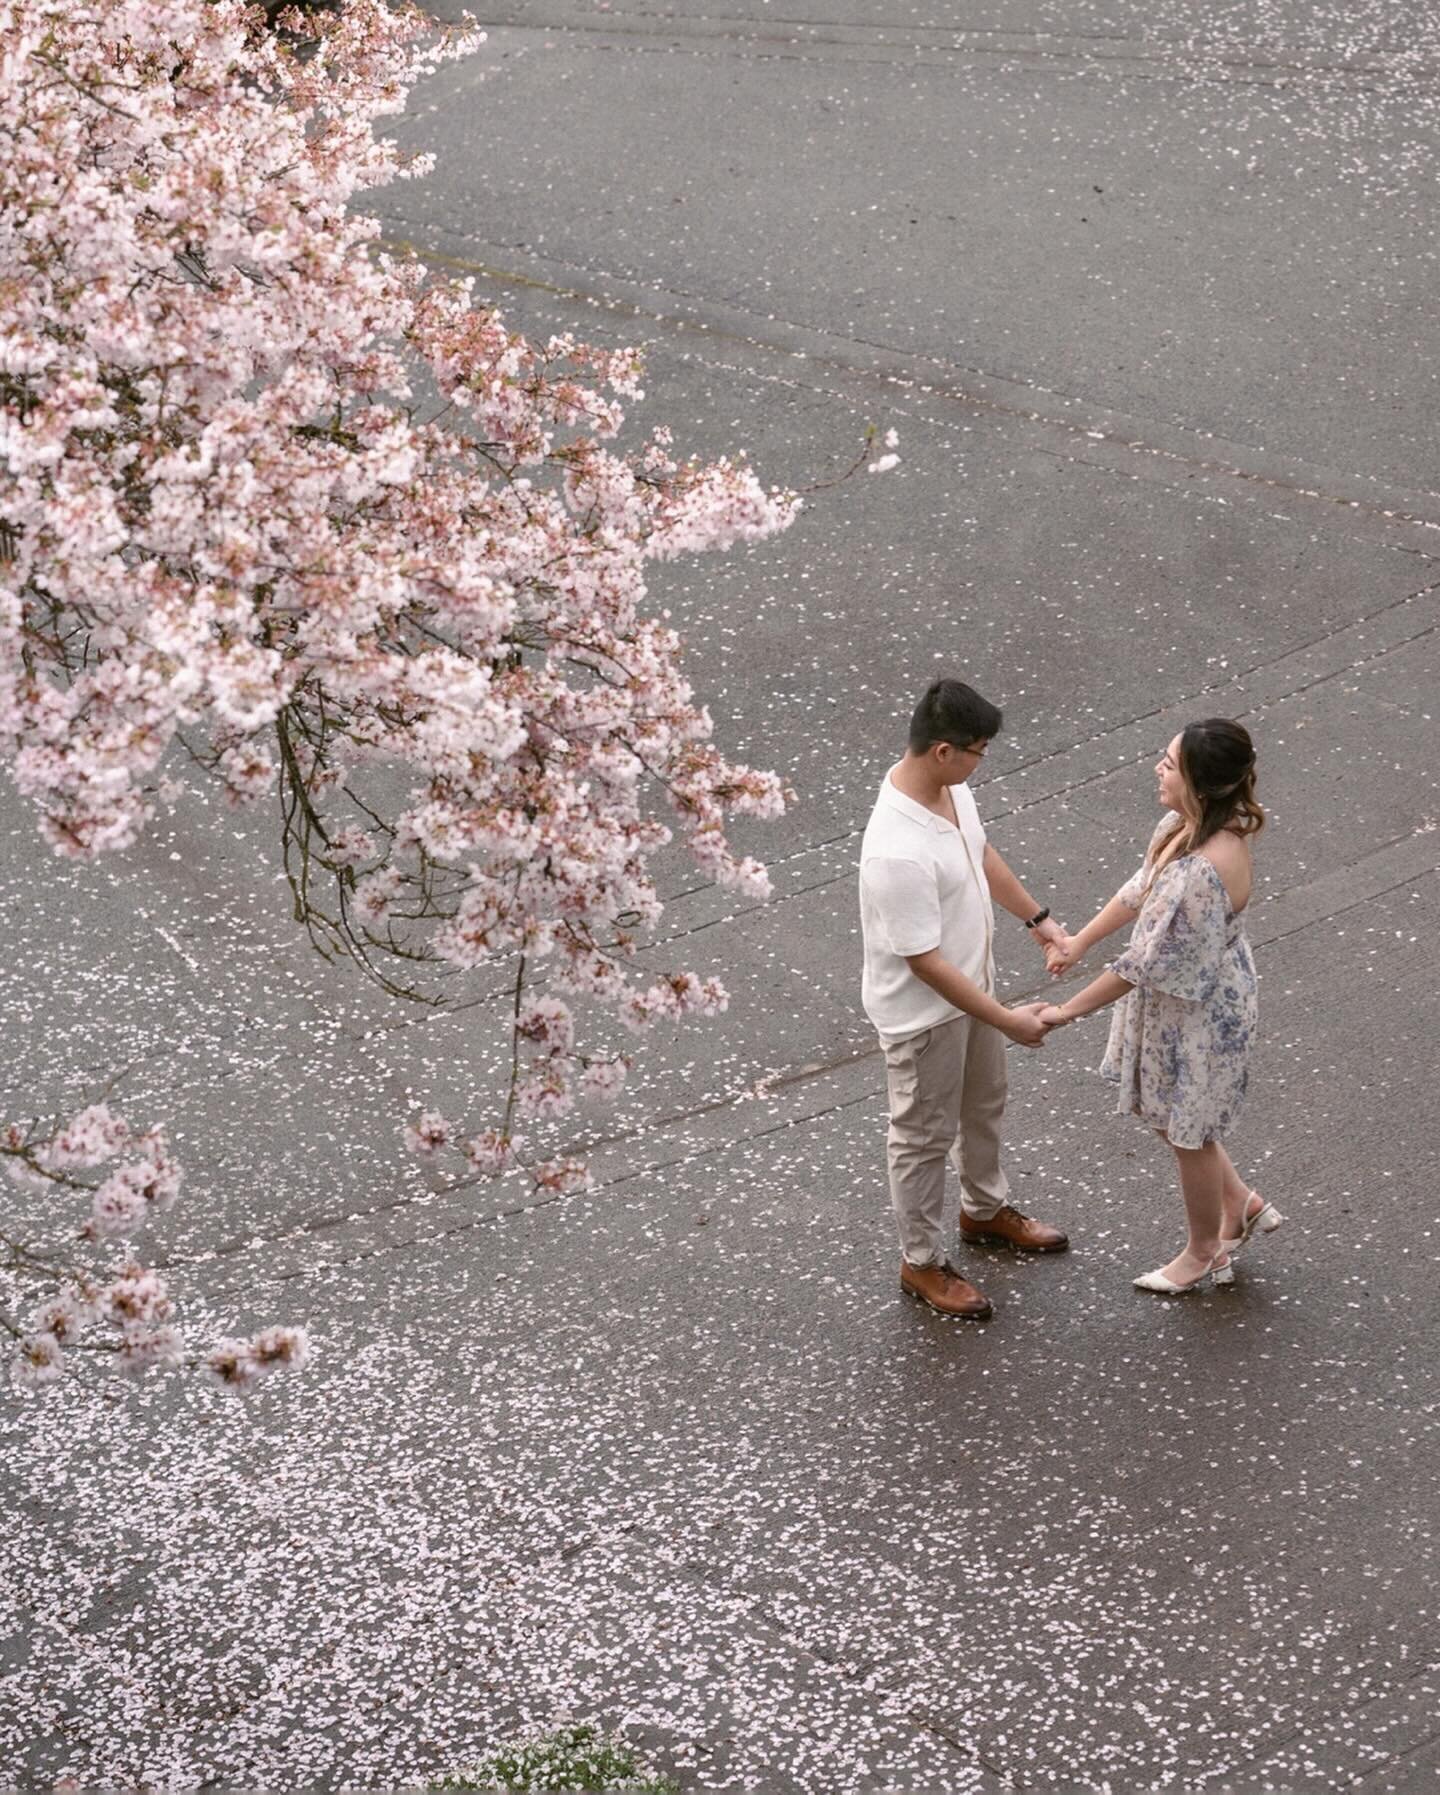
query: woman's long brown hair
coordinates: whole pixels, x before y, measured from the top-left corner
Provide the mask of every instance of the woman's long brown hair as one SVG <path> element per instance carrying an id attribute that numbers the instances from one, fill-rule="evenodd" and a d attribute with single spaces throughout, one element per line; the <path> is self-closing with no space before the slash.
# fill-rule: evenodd
<path id="1" fill-rule="evenodd" d="M 1226 828 L 1244 837 L 1258 833 L 1266 824 L 1265 812 L 1255 797 L 1256 759 L 1252 738 L 1240 723 L 1229 719 L 1215 718 L 1189 723 L 1180 734 L 1179 767 L 1191 803 L 1182 814 L 1182 821 L 1157 851 L 1149 883 L 1172 861 L 1194 852 Z"/>

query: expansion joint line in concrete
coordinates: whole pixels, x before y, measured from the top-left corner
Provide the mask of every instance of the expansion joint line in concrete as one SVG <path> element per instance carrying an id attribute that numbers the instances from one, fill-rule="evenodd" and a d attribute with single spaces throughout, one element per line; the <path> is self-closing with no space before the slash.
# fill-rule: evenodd
<path id="1" fill-rule="evenodd" d="M 552 1193 L 479 1214 L 471 1214 L 413 1240 L 381 1243 L 354 1254 L 325 1262 L 329 1268 L 349 1268 L 403 1251 L 428 1248 L 436 1243 L 584 1198 L 593 1198 L 660 1170 L 670 1172 L 799 1126 L 823 1121 L 829 1116 L 874 1100 L 874 1093 L 868 1090 L 857 1096 L 842 1099 L 822 1109 L 780 1121 L 712 1145 L 696 1148 L 657 1165 L 652 1164 L 600 1181 L 586 1193 Z M 202 1260 L 153 1258 L 151 1262 L 162 1270 L 195 1269 L 220 1264 L 252 1251 L 314 1239 L 357 1218 L 349 1214 L 328 1217 L 310 1225 L 258 1241 L 253 1237 L 208 1251 Z M 644 1142 L 659 1131 L 732 1107 L 742 1099 L 727 1096 L 690 1111 L 670 1115 L 629 1136 L 611 1138 L 608 1145 Z M 362 1219 L 371 1220 L 410 1208 L 439 1194 L 458 1198 L 483 1183 L 479 1177 L 459 1180 L 423 1197 L 402 1195 L 364 1212 Z M 276 1274 L 266 1281 L 278 1285 L 311 1277 L 315 1268 L 305 1266 Z M 874 1057 L 875 1050 L 865 1049 L 851 1057 L 857 1062 Z M 221 1288 L 210 1291 L 212 1300 L 226 1294 Z"/>
<path id="2" fill-rule="evenodd" d="M 1139 724 L 1173 714 L 1218 692 L 1239 686 L 1274 667 L 1305 656 L 1397 610 L 1440 591 L 1440 581 L 1435 581 L 1272 658 L 1145 712 L 1139 712 L 1069 746 L 1063 752 L 1064 758 L 1124 734 Z M 1435 633 L 1440 625 L 1431 621 L 1411 632 L 1316 676 L 1266 696 L 1259 705 L 1234 711 L 1239 718 L 1310 692 Z M 646 948 L 668 947 L 702 932 L 766 909 L 772 910 L 853 877 L 855 869 L 850 868 L 780 894 L 761 905 L 743 908 L 654 939 Z M 1130 756 L 1113 765 L 1050 788 L 1036 796 L 988 813 L 992 825 L 1046 804 L 1052 804 L 1141 762 L 1143 756 Z M 779 867 L 805 855 L 858 840 L 864 827 L 857 827 L 769 862 Z M 1005 780 L 1063 758 L 1057 753 L 1018 763 L 979 788 L 993 793 Z M 703 892 L 708 887 L 692 885 L 666 897 L 667 904 Z"/>
<path id="3" fill-rule="evenodd" d="M 1434 1674 L 1440 1667 L 1432 1662 L 1415 1670 L 1399 1684 L 1387 1690 L 1378 1692 L 1356 1706 L 1344 1709 L 1346 1729 L 1352 1732 L 1368 1711 L 1393 1702 L 1406 1690 Z M 1266 1766 L 1316 1730 L 1313 1722 L 1308 1726 L 1296 1726 L 1277 1739 L 1267 1741 L 1259 1751 L 1235 1767 L 1236 1772 L 1242 1772 L 1252 1777 L 1263 1775 Z M 1346 1779 L 1352 1785 L 1376 1786 L 1375 1779 L 1402 1765 L 1405 1759 L 1435 1743 L 1440 1734 L 1430 1734 L 1425 1737 L 1413 1740 L 1401 1750 L 1391 1754 L 1378 1764 L 1367 1766 L 1360 1777 Z M 1267 1778 L 1263 1786 L 1285 1788 L 1289 1785 L 1282 1781 L 1272 1785 Z"/>
<path id="4" fill-rule="evenodd" d="M 1437 626 L 1432 624 L 1397 643 L 1387 645 L 1373 654 L 1305 681 L 1280 693 L 1268 696 L 1257 707 L 1235 710 L 1236 718 L 1242 718 L 1281 702 L 1309 693 L 1339 678 L 1347 677 L 1370 660 L 1381 658 L 1398 647 L 1404 647 L 1433 633 Z M 991 822 L 1018 815 L 1044 804 L 1053 803 L 1110 777 L 1146 757 L 1130 757 L 1117 764 L 1001 810 L 992 813 Z M 1153 711 L 1141 714 L 1092 738 L 1088 738 L 1088 742 L 1100 742 L 1139 723 L 1175 712 L 1184 706 L 1237 682 L 1225 682 L 1225 686 L 1212 686 Z M 1322 637 L 1312 646 L 1321 645 L 1329 638 Z M 1279 661 L 1292 658 L 1287 652 Z M 1011 771 L 1001 777 L 1012 777 Z M 1044 764 L 1033 762 L 1026 765 Z"/>
<path id="5" fill-rule="evenodd" d="M 1163 484 L 1181 488 L 1197 476 L 1236 487 L 1249 499 L 1258 491 L 1274 492 L 1327 511 L 1339 528 L 1345 513 L 1360 514 L 1383 534 L 1369 545 L 1426 556 L 1428 551 L 1382 537 L 1406 527 L 1435 535 L 1434 553 L 1440 556 L 1440 516 L 1406 508 L 1415 497 L 1440 504 L 1440 493 L 1387 497 L 1378 479 L 1341 473 L 1328 480 L 1324 471 L 1293 457 L 1276 457 L 1252 445 L 1120 414 L 1111 407 L 1013 375 L 904 350 L 862 336 L 838 337 L 822 328 L 754 312 L 734 301 L 669 286 L 650 285 L 543 254 L 525 243 L 499 246 L 563 270 L 568 283 L 417 245 L 410 239 L 385 237 L 376 245 L 385 252 L 553 298 L 598 306 L 671 331 L 787 359 L 801 358 L 845 380 L 902 391 L 913 406 L 928 401 L 948 402 L 1061 434 L 1076 445 L 1091 444 L 1083 464 L 1095 471 L 1106 471 L 1093 457 L 1095 443 L 1140 463 Z M 699 356 L 704 365 L 853 405 L 854 395 L 788 371 L 782 375 Z M 703 307 L 734 317 L 685 317 L 661 308 L 666 301 Z M 1329 489 L 1337 480 L 1357 490 L 1375 488 L 1362 498 Z M 859 351 L 884 359 L 888 367 L 860 359 Z M 601 289 L 618 286 L 632 290 L 622 298 Z M 1040 397 L 1053 401 L 1054 410 L 1040 409 L 1035 402 Z M 1172 448 L 1160 439 L 1168 435 L 1185 444 Z"/>
<path id="6" fill-rule="evenodd" d="M 1187 483 L 1195 479 L 1238 486 L 1247 502 L 1261 503 L 1266 488 L 1286 499 L 1328 510 L 1321 526 L 1329 536 L 1429 562 L 1440 556 L 1440 541 L 1427 541 L 1425 547 L 1344 529 L 1345 512 L 1357 512 L 1382 528 L 1399 526 L 1429 533 L 1440 532 L 1440 518 L 1370 498 L 1359 499 L 1327 490 L 1324 482 L 1291 457 L 1291 466 L 1304 471 L 1286 478 L 1244 465 L 1247 453 L 1273 459 L 1251 445 L 1220 438 L 1235 453 L 1227 460 L 1168 448 L 1145 437 L 1143 423 L 1103 429 L 961 384 L 967 375 L 988 386 L 1042 394 L 1062 406 L 1083 404 L 1079 398 L 1019 377 L 937 362 L 953 369 L 950 386 L 840 359 L 837 355 L 806 352 L 806 356 L 852 378 L 903 392 L 911 416 L 936 421 L 924 408 L 927 400 L 991 414 L 1039 429 L 1049 429 L 1125 455 L 1136 465 L 1105 464 L 1093 457 L 1033 444 L 1029 451 L 1092 473 L 1139 484 L 1148 481 L 1185 494 L 1193 502 L 1229 506 L 1233 500 Z M 855 403 L 844 391 L 796 376 L 764 372 L 743 364 L 687 351 L 687 358 L 713 371 L 744 375 L 757 383 L 779 385 L 842 405 Z M 856 336 L 846 340 L 851 346 L 891 358 L 900 353 L 874 340 Z M 1291 524 L 1297 520 L 1285 512 L 1267 511 L 1262 516 Z M 1344 475 L 1355 483 L 1380 484 L 1373 476 Z M 755 338 L 748 346 L 774 353 L 772 345 Z M 659 323 L 682 325 L 687 322 L 653 313 Z M 1094 402 L 1097 413 L 1109 412 L 1102 402 Z M 1426 493 L 1421 496 L 1440 502 L 1440 494 Z"/>
<path id="7" fill-rule="evenodd" d="M 1300 487 L 1225 463 L 1177 458 L 1172 452 L 1141 443 L 1126 443 L 1127 448 L 1161 460 L 1178 460 L 1180 470 L 1171 478 L 1160 475 L 1156 482 L 1176 490 L 1196 473 L 1206 477 L 1272 487 L 1307 501 L 1342 507 L 1356 507 L 1357 501 L 1315 488 Z M 1083 468 L 1091 476 L 1140 485 L 1156 471 L 1098 461 L 1090 455 L 1037 446 L 1031 451 L 1072 468 Z M 1409 555 L 1423 562 L 1433 562 L 1440 553 L 1440 543 L 1424 548 L 1398 541 L 1375 541 L 1333 528 L 1327 533 L 1389 552 Z M 1440 530 L 1440 524 L 1419 514 L 1382 507 L 1379 514 L 1387 520 L 1427 531 Z M 1189 494 L 1195 503 L 1228 506 L 1232 502 L 1217 493 L 1202 491 Z M 1291 523 L 1296 520 L 1280 511 L 1266 511 L 1262 515 L 1276 522 Z M 1043 413 L 1028 414 L 1036 423 L 1052 421 Z"/>
<path id="8" fill-rule="evenodd" d="M 1258 940 L 1253 944 L 1256 951 L 1260 952 L 1316 927 L 1320 923 L 1326 923 L 1348 915 L 1357 910 L 1419 883 L 1440 873 L 1440 862 L 1400 879 L 1355 901 L 1326 912 L 1322 915 Z"/>
<path id="9" fill-rule="evenodd" d="M 899 37 L 891 24 L 766 17 L 762 23 L 730 15 L 710 15 L 701 19 L 618 11 L 593 19 L 565 13 L 539 18 L 478 20 L 487 31 L 589 40 L 589 47 L 602 53 L 644 55 L 685 53 L 694 57 L 753 62 L 850 63 L 946 74 L 969 64 L 990 70 L 1023 67 L 1028 73 L 1123 73 L 1127 78 L 1161 82 L 1394 97 L 1427 91 L 1437 72 L 1407 59 L 1402 68 L 1386 67 L 1385 56 L 1401 54 L 1377 48 L 1354 60 L 1335 60 L 1331 52 L 1310 53 L 1297 46 L 1238 44 L 1208 47 L 1155 35 L 1145 39 L 1040 29 L 915 26 Z"/>

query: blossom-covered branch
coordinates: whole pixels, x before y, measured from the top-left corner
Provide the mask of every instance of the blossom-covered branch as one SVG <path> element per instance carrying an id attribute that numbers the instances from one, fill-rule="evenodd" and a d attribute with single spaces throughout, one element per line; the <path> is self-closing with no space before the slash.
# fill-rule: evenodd
<path id="1" fill-rule="evenodd" d="M 724 990 L 683 970 L 641 977 L 633 961 L 661 909 L 650 863 L 676 837 L 709 877 L 758 898 L 769 890 L 763 866 L 731 849 L 730 818 L 776 816 L 789 798 L 778 776 L 728 761 L 682 669 L 679 635 L 646 609 L 649 564 L 765 539 L 792 522 L 799 499 L 763 487 L 742 459 L 688 459 L 662 427 L 622 452 L 623 404 L 642 398 L 636 353 L 519 334 L 465 282 L 431 281 L 417 263 L 382 253 L 355 196 L 426 169 L 375 132 L 419 78 L 480 41 L 470 26 L 445 35 L 414 7 L 369 0 L 268 20 L 237 0 L 0 0 L 6 47 L 0 105 L 0 470 L 0 730 L 18 782 L 56 853 L 83 860 L 130 847 L 159 809 L 184 800 L 166 759 L 188 751 L 240 807 L 278 796 L 280 844 L 297 918 L 317 945 L 395 992 L 439 1002 L 460 974 L 520 963 L 509 1085 L 466 1150 L 476 1168 L 502 1172 L 520 1159 L 519 1125 L 558 1118 L 577 1095 L 614 1095 L 626 1058 L 577 1047 L 573 1000 L 610 1010 L 630 1029 L 724 1009 Z M 581 1176 L 570 1161 L 538 1159 L 532 1174 L 561 1188 Z"/>
<path id="2" fill-rule="evenodd" d="M 303 1367 L 310 1354 L 303 1328 L 267 1327 L 249 1341 L 221 1340 L 201 1355 L 190 1352 L 174 1319 L 175 1307 L 163 1277 L 128 1256 L 107 1270 L 98 1263 L 101 1243 L 114 1242 L 126 1249 L 152 1216 L 170 1210 L 178 1195 L 182 1174 L 159 1130 L 136 1133 L 102 1101 L 49 1128 L 12 1123 L 0 1132 L 0 1154 L 21 1208 L 0 1227 L 0 1268 L 5 1274 L 0 1306 L 0 1333 L 12 1340 L 11 1376 L 20 1388 L 41 1389 L 61 1378 L 66 1350 L 112 1355 L 119 1368 L 130 1375 L 190 1365 L 224 1388 L 246 1393 L 274 1370 Z M 86 1198 L 88 1212 L 77 1230 L 72 1221 L 76 1193 Z"/>

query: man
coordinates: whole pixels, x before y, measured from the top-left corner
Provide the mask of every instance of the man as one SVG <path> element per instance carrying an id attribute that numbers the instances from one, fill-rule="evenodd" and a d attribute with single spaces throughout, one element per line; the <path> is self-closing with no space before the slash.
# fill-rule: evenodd
<path id="1" fill-rule="evenodd" d="M 1007 1092 L 1005 1040 L 1036 1049 L 1046 1036 L 1038 1002 L 1008 1008 L 994 998 L 993 899 L 1023 923 L 1040 945 L 1063 939 L 1063 929 L 1027 892 L 987 839 L 968 783 L 1002 724 L 1001 711 L 961 681 L 943 677 L 932 684 L 913 712 L 906 755 L 886 774 L 861 849 L 860 892 L 864 956 L 862 1001 L 885 1050 L 890 1113 L 887 1147 L 889 1180 L 901 1240 L 901 1288 L 942 1315 L 984 1320 L 992 1306 L 948 1261 L 942 1227 L 947 1156 L 954 1155 L 962 1185 L 960 1233 L 965 1242 L 1002 1242 L 1023 1251 L 1056 1252 L 1068 1247 L 1066 1235 L 1015 1210 L 1001 1163 L 1001 1127 Z"/>

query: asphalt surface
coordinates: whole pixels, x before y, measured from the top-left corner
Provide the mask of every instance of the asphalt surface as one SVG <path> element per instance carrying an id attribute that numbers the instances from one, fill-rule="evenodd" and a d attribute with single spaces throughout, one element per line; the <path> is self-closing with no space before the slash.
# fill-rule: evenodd
<path id="1" fill-rule="evenodd" d="M 745 554 L 666 567 L 657 578 L 727 750 L 788 774 L 799 804 L 743 838 L 773 866 L 775 900 L 745 907 L 672 867 L 656 962 L 723 974 L 730 1014 L 657 1043 L 620 1107 L 589 1126 L 598 1189 L 541 1203 L 506 1185 L 450 1189 L 407 1159 L 396 1131 L 417 1098 L 454 1110 L 493 1084 L 499 1044 L 493 1005 L 436 1020 L 399 1011 L 315 960 L 292 932 L 262 813 L 238 819 L 199 796 L 122 863 L 78 871 L 47 859 L 13 793 L 3 797 L 8 1117 L 131 1063 L 126 1111 L 169 1122 L 191 1181 L 159 1241 L 195 1331 L 307 1319 L 317 1362 L 244 1408 L 178 1382 L 127 1390 L 76 1377 L 42 1403 L 0 1398 L 9 1525 L 0 1548 L 0 1783 L 167 1789 L 407 1788 L 570 1714 L 625 1728 L 694 1790 L 1430 1789 L 1440 1777 L 1435 1512 L 1437 777 L 1440 509 L 1433 326 L 1440 7 L 1249 5 L 667 6 L 522 2 L 490 10 L 488 49 L 424 88 L 397 133 L 440 156 L 435 176 L 376 196 L 387 237 L 477 279 L 518 326 L 648 346 L 646 424 L 666 420 L 697 453 L 748 450 L 767 480 L 811 487 L 849 463 L 868 423 L 900 430 L 902 467 L 817 494 L 790 535 Z M 1007 710 L 976 795 L 993 839 L 1035 893 L 1078 927 L 1133 868 L 1154 819 L 1153 756 L 1189 716 L 1240 715 L 1258 740 L 1268 829 L 1250 919 L 1261 974 L 1262 1040 L 1235 1157 L 1290 1223 L 1247 1257 L 1236 1288 L 1166 1305 L 1129 1286 L 1179 1245 L 1180 1212 L 1166 1159 L 1096 1077 L 1098 1019 L 1012 1058 L 1011 1165 L 1020 1205 L 1071 1230 L 1072 1253 L 1039 1263 L 965 1249 L 995 1319 L 957 1327 L 901 1301 L 883 1175 L 884 1081 L 859 1001 L 854 875 L 860 832 L 918 690 L 939 669 L 966 676 Z M 1001 988 L 1018 999 L 1044 983 L 1033 946 L 1001 917 Z"/>

